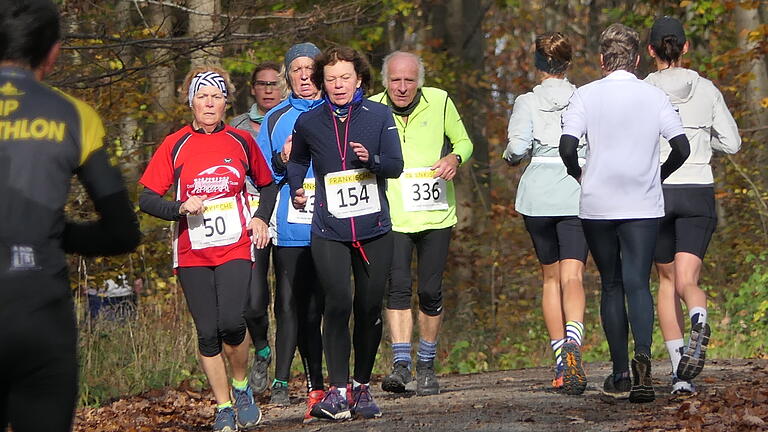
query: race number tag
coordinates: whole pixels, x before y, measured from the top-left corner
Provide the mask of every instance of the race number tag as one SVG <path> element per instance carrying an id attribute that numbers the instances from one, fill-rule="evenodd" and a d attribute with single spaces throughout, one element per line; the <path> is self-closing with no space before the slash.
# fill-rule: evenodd
<path id="1" fill-rule="evenodd" d="M 229 245 L 237 242 L 241 237 L 243 227 L 236 201 L 236 196 L 205 201 L 205 212 L 201 215 L 187 215 L 188 229 L 192 249 L 202 249 L 212 247 Z"/>
<path id="2" fill-rule="evenodd" d="M 410 168 L 404 170 L 400 178 L 404 209 L 408 211 L 437 210 L 443 210 L 448 209 L 446 180 L 439 178 L 432 178 L 435 172 L 429 168 Z"/>
<path id="3" fill-rule="evenodd" d="M 366 169 L 353 169 L 327 174 L 324 179 L 329 213 L 338 218 L 346 218 L 375 213 L 381 211 L 376 175 Z"/>
<path id="4" fill-rule="evenodd" d="M 306 178 L 303 183 L 303 187 L 307 200 L 304 209 L 299 210 L 289 203 L 288 210 L 287 221 L 290 223 L 305 224 L 311 224 L 314 211 L 315 193 L 316 190 L 315 185 L 315 178 Z"/>

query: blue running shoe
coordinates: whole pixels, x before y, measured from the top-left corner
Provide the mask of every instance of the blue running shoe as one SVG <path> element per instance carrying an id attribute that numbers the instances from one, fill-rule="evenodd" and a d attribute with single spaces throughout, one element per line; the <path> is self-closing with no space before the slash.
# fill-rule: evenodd
<path id="1" fill-rule="evenodd" d="M 361 385 L 353 389 L 353 402 L 354 404 L 352 410 L 355 416 L 359 415 L 367 419 L 381 417 L 381 411 L 373 399 L 368 385 Z"/>
<path id="2" fill-rule="evenodd" d="M 246 430 L 255 427 L 260 422 L 262 415 L 260 408 L 256 405 L 251 387 L 247 386 L 244 390 L 233 389 L 234 406 L 237 413 L 237 423 L 239 427 Z"/>
<path id="3" fill-rule="evenodd" d="M 311 415 L 320 419 L 335 420 L 345 420 L 351 418 L 351 412 L 346 398 L 342 397 L 337 387 L 332 386 L 326 393 L 323 399 L 312 407 L 311 411 Z"/>
<path id="4" fill-rule="evenodd" d="M 213 426 L 213 432 L 233 432 L 238 431 L 235 422 L 235 413 L 232 407 L 227 407 L 225 408 L 216 410 L 215 418 Z"/>

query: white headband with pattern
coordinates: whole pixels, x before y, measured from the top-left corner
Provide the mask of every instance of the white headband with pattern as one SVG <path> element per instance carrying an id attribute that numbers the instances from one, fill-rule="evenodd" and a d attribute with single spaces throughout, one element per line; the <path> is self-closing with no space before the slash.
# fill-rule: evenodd
<path id="1" fill-rule="evenodd" d="M 225 80 L 220 74 L 210 71 L 202 72 L 194 76 L 194 77 L 191 81 L 188 93 L 189 106 L 192 107 L 193 99 L 195 95 L 201 87 L 209 86 L 215 87 L 221 90 L 225 98 L 227 97 L 227 88 Z"/>

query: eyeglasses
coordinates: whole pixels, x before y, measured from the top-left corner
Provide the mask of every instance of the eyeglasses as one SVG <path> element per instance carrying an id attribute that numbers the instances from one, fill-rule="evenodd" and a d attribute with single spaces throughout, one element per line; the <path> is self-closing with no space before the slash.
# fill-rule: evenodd
<path id="1" fill-rule="evenodd" d="M 254 82 L 254 86 L 265 87 L 275 87 L 279 84 L 278 83 L 277 81 L 269 81 L 257 80 Z"/>

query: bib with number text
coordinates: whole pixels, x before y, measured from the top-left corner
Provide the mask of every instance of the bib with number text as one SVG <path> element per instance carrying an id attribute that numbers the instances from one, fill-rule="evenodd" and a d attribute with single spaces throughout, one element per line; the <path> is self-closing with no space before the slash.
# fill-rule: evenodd
<path id="1" fill-rule="evenodd" d="M 303 183 L 303 187 L 307 200 L 304 209 L 299 210 L 289 203 L 287 217 L 287 221 L 291 223 L 306 224 L 311 224 L 314 211 L 315 193 L 316 190 L 315 185 L 315 178 L 306 178 Z"/>
<path id="2" fill-rule="evenodd" d="M 399 179 L 401 186 L 404 209 L 408 211 L 439 210 L 444 210 L 448 209 L 446 180 L 439 178 L 433 178 L 434 171 L 427 167 L 423 168 L 411 168 L 405 169 Z"/>
<path id="3" fill-rule="evenodd" d="M 205 201 L 205 212 L 201 215 L 187 215 L 188 229 L 192 249 L 202 249 L 212 247 L 229 245 L 237 242 L 241 237 L 243 227 L 235 196 Z"/>
<path id="4" fill-rule="evenodd" d="M 338 218 L 345 218 L 366 215 L 381 211 L 376 175 L 366 169 L 354 169 L 326 174 L 324 180 L 329 213 Z"/>

